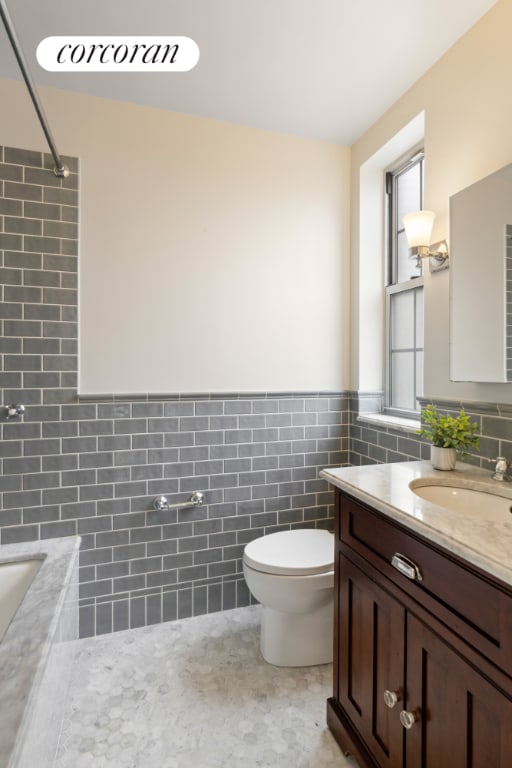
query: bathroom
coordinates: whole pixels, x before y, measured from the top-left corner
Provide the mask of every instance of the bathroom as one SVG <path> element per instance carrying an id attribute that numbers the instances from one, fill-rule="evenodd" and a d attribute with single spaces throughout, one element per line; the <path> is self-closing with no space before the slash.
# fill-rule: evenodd
<path id="1" fill-rule="evenodd" d="M 47 117 L 72 175 L 62 183 L 41 167 L 41 153 L 49 152 L 23 83 L 13 74 L 0 79 L 3 216 L 2 404 L 23 403 L 25 415 L 2 423 L 0 545 L 80 535 L 80 637 L 103 642 L 121 632 L 212 618 L 251 606 L 240 560 L 246 543 L 283 525 L 332 529 L 333 493 L 319 475 L 322 468 L 427 458 L 427 445 L 411 430 L 382 419 L 384 354 L 383 337 L 382 200 L 376 193 L 392 150 L 396 159 L 421 142 L 425 151 L 425 207 L 436 212 L 433 241 L 449 237 L 449 196 L 510 162 L 511 109 L 509 94 L 511 1 L 482 5 L 479 20 L 423 74 L 377 113 L 375 119 L 343 143 L 330 136 L 323 140 L 157 108 L 73 90 L 68 75 L 59 87 L 38 86 Z M 481 457 L 512 456 L 512 393 L 509 385 L 449 380 L 449 270 L 425 276 L 425 352 L 423 395 L 441 405 L 462 403 L 481 426 Z M 205 506 L 162 512 L 152 508 L 152 499 L 164 493 L 171 503 L 184 502 L 195 491 L 205 492 Z M 30 223 L 44 214 L 44 230 L 7 228 L 7 219 L 21 217 L 21 204 Z M 325 693 L 321 690 L 318 729 L 325 729 Z M 26 198 L 12 197 L 12 184 L 24 183 Z"/>

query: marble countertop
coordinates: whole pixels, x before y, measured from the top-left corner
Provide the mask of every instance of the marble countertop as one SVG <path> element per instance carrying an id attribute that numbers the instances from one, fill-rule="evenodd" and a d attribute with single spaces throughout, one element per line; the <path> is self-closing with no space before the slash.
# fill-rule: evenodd
<path id="1" fill-rule="evenodd" d="M 512 482 L 493 481 L 491 470 L 481 470 L 459 462 L 454 471 L 435 471 L 429 461 L 415 461 L 355 467 L 331 468 L 320 471 L 320 476 L 332 484 L 371 506 L 429 540 L 512 586 L 512 514 L 504 512 L 503 516 L 487 513 L 483 505 L 478 514 L 449 510 L 421 498 L 410 489 L 409 484 L 414 481 L 427 485 L 460 486 L 502 496 L 512 501 Z"/>
<path id="2" fill-rule="evenodd" d="M 19 730 L 23 725 L 24 716 L 37 690 L 58 624 L 59 617 L 70 581 L 73 577 L 75 563 L 78 556 L 80 536 L 0 546 L 0 563 L 31 559 L 42 559 L 42 563 L 21 604 L 6 631 L 0 646 L 0 687 L 2 694 L 0 698 L 0 768 L 8 764 Z"/>

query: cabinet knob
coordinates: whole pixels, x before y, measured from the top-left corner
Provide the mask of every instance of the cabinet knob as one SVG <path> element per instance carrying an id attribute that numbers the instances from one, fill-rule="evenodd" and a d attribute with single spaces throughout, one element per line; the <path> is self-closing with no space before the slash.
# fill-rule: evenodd
<path id="1" fill-rule="evenodd" d="M 385 690 L 383 695 L 385 703 L 387 707 L 392 708 L 397 704 L 397 702 L 401 700 L 401 690 L 393 691 Z"/>
<path id="2" fill-rule="evenodd" d="M 416 721 L 419 719 L 416 713 L 404 710 L 402 710 L 399 715 L 400 721 L 402 725 L 405 729 L 411 729 Z"/>

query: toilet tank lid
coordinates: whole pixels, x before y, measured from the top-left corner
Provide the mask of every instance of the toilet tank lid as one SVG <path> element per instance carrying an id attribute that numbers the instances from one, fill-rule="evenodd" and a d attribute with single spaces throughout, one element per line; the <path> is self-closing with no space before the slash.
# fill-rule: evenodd
<path id="1" fill-rule="evenodd" d="M 267 573 L 286 575 L 310 575 L 328 572 L 334 568 L 334 536 L 327 531 L 319 529 L 298 529 L 269 534 L 258 538 L 247 544 L 244 551 L 244 562 L 252 569 Z"/>

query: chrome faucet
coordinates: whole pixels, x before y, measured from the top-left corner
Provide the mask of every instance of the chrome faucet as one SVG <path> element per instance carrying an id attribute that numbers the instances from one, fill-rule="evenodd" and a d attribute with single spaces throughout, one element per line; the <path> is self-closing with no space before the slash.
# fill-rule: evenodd
<path id="1" fill-rule="evenodd" d="M 502 481 L 509 480 L 508 472 L 509 466 L 506 458 L 502 457 L 497 457 L 495 461 L 496 461 L 495 469 L 491 479 L 498 481 Z"/>

